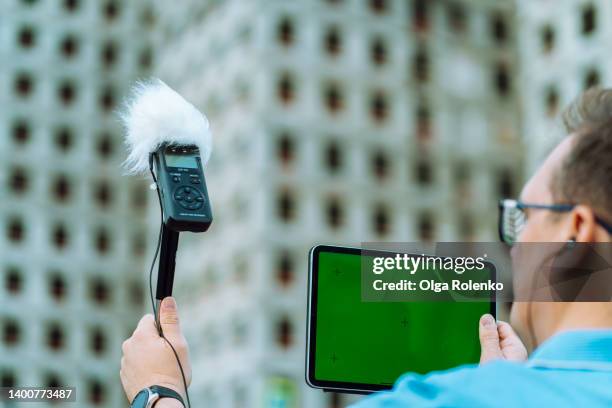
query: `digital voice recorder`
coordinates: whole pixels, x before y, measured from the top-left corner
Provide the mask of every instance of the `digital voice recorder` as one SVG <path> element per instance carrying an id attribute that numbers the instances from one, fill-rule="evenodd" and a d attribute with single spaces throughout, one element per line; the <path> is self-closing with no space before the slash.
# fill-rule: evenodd
<path id="1" fill-rule="evenodd" d="M 156 299 L 160 302 L 166 297 L 172 295 L 176 256 L 180 231 L 202 232 L 207 231 L 212 222 L 212 213 L 204 176 L 199 149 L 193 145 L 173 145 L 164 144 L 153 153 L 151 158 L 154 169 L 163 217 L 156 295 Z"/>
<path id="2" fill-rule="evenodd" d="M 209 228 L 212 222 L 212 213 L 204 176 L 199 149 L 193 145 L 172 145 L 164 144 L 153 153 L 153 158 L 157 180 L 157 187 L 160 191 L 164 225 L 174 231 L 204 232 Z"/>

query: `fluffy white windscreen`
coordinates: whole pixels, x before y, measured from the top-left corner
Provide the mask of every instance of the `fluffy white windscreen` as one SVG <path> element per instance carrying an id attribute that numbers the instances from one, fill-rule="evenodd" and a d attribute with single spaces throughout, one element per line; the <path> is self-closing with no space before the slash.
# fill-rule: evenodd
<path id="1" fill-rule="evenodd" d="M 124 165 L 128 173 L 132 174 L 147 173 L 149 169 L 149 154 L 157 149 L 162 143 L 177 144 L 192 144 L 198 146 L 203 166 L 208 162 L 212 149 L 212 136 L 207 118 L 185 99 L 159 79 L 154 79 L 144 82 L 138 82 L 132 89 L 120 114 L 125 130 L 125 140 L 128 150 L 128 155 Z"/>

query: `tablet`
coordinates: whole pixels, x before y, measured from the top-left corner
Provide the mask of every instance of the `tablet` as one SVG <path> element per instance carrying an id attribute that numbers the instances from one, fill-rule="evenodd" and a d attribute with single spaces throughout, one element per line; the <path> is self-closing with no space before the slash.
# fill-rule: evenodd
<path id="1" fill-rule="evenodd" d="M 479 361 L 480 349 L 478 334 L 478 321 L 485 312 L 495 315 L 495 303 L 491 301 L 463 302 L 361 302 L 361 256 L 389 256 L 389 252 L 369 251 L 362 253 L 362 249 L 330 246 L 315 246 L 310 250 L 307 340 L 306 361 L 306 382 L 312 387 L 331 391 L 365 393 L 388 389 L 405 372 L 426 373 L 450 368 Z"/>

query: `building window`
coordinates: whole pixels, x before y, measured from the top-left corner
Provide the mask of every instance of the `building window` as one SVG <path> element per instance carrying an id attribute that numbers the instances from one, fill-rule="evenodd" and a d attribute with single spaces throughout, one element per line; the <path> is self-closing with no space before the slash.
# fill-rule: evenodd
<path id="1" fill-rule="evenodd" d="M 64 203 L 70 199 L 71 193 L 71 184 L 69 180 L 66 175 L 61 174 L 61 175 L 56 176 L 54 181 L 52 185 L 52 194 L 55 199 L 60 203 Z"/>
<path id="2" fill-rule="evenodd" d="M 344 401 L 343 394 L 340 393 L 330 392 L 328 398 L 328 408 L 342 408 L 346 405 L 344 405 Z"/>
<path id="3" fill-rule="evenodd" d="M 336 141 L 330 141 L 325 149 L 325 164 L 330 173 L 334 173 L 338 172 L 341 168 L 343 163 L 343 158 L 342 151 Z"/>
<path id="4" fill-rule="evenodd" d="M 371 169 L 374 176 L 380 180 L 381 180 L 387 177 L 389 173 L 389 160 L 385 152 L 381 150 L 378 150 L 372 153 L 371 160 Z"/>
<path id="5" fill-rule="evenodd" d="M 134 233 L 131 241 L 131 250 L 134 255 L 139 258 L 144 256 L 146 248 L 146 241 L 145 234 L 141 231 Z"/>
<path id="6" fill-rule="evenodd" d="M 429 26 L 429 13 L 427 0 L 413 0 L 412 16 L 413 20 L 413 26 L 416 31 L 426 31 Z"/>
<path id="7" fill-rule="evenodd" d="M 9 219 L 6 228 L 6 233 L 10 241 L 14 243 L 19 243 L 24 240 L 25 232 L 23 221 L 20 217 L 13 217 Z"/>
<path id="8" fill-rule="evenodd" d="M 89 341 L 91 350 L 94 354 L 98 356 L 103 354 L 106 350 L 107 346 L 107 341 L 106 337 L 105 332 L 101 327 L 95 327 L 90 332 L 90 337 Z"/>
<path id="9" fill-rule="evenodd" d="M 76 93 L 76 88 L 73 82 L 69 80 L 64 80 L 60 85 L 57 90 L 57 96 L 61 103 L 65 106 L 71 105 L 75 101 L 77 92 Z"/>
<path id="10" fill-rule="evenodd" d="M 71 58 L 77 54 L 79 49 L 79 42 L 77 37 L 73 35 L 66 35 L 62 40 L 59 47 L 61 54 L 66 58 Z"/>
<path id="11" fill-rule="evenodd" d="M 288 222 L 292 221 L 295 217 L 295 211 L 296 213 L 294 194 L 288 190 L 285 190 L 280 193 L 277 199 L 277 210 L 279 218 L 284 222 Z"/>
<path id="12" fill-rule="evenodd" d="M 34 87 L 34 80 L 30 73 L 22 72 L 17 74 L 15 78 L 14 85 L 14 89 L 16 93 L 19 97 L 25 98 L 30 96 L 33 91 Z"/>
<path id="13" fill-rule="evenodd" d="M 113 41 L 106 41 L 103 45 L 100 51 L 100 57 L 102 64 L 105 68 L 108 68 L 115 64 L 117 61 L 119 53 L 118 50 L 118 45 Z"/>
<path id="14" fill-rule="evenodd" d="M 50 349 L 54 351 L 58 351 L 64 348 L 65 344 L 65 336 L 63 327 L 58 324 L 57 322 L 53 322 L 48 326 L 46 331 L 47 345 Z"/>
<path id="15" fill-rule="evenodd" d="M 25 169 L 20 166 L 16 166 L 11 169 L 9 179 L 9 185 L 11 190 L 16 194 L 21 194 L 25 192 L 29 187 L 29 178 Z"/>
<path id="16" fill-rule="evenodd" d="M 590 35 L 596 30 L 597 26 L 597 14 L 593 4 L 590 4 L 583 7 L 581 16 L 582 20 L 582 33 L 585 35 Z"/>
<path id="17" fill-rule="evenodd" d="M 80 0 L 64 0 L 63 3 L 64 9 L 69 12 L 75 12 L 80 6 Z"/>
<path id="18" fill-rule="evenodd" d="M 387 119 L 388 113 L 388 102 L 387 97 L 385 93 L 381 91 L 377 91 L 372 95 L 370 105 L 370 113 L 373 119 L 377 122 L 382 122 Z"/>
<path id="19" fill-rule="evenodd" d="M 428 140 L 431 136 L 432 131 L 431 126 L 431 118 L 430 112 L 428 107 L 424 105 L 420 105 L 417 109 L 416 114 L 417 130 L 416 128 L 417 138 L 422 141 Z"/>
<path id="20" fill-rule="evenodd" d="M 17 144 L 22 145 L 29 141 L 31 133 L 30 126 L 28 122 L 20 119 L 15 122 L 12 128 L 12 133 L 13 139 Z"/>
<path id="21" fill-rule="evenodd" d="M 495 66 L 494 77 L 494 83 L 496 91 L 499 97 L 506 97 L 510 95 L 511 89 L 511 79 L 508 67 L 503 63 L 499 63 Z"/>
<path id="22" fill-rule="evenodd" d="M 458 222 L 459 226 L 459 232 L 462 240 L 469 241 L 473 239 L 475 234 L 474 221 L 470 214 L 462 214 L 459 218 Z"/>
<path id="23" fill-rule="evenodd" d="M 128 284 L 129 301 L 131 305 L 138 307 L 142 306 L 144 302 L 144 290 L 141 281 L 133 281 Z"/>
<path id="24" fill-rule="evenodd" d="M 23 26 L 19 31 L 18 36 L 18 41 L 21 47 L 28 49 L 33 47 L 36 43 L 36 32 L 34 28 L 30 26 Z"/>
<path id="25" fill-rule="evenodd" d="M 277 85 L 277 94 L 280 101 L 284 104 L 289 104 L 293 101 L 295 96 L 294 81 L 292 77 L 289 73 L 283 73 L 280 78 Z"/>
<path id="26" fill-rule="evenodd" d="M 418 222 L 418 227 L 419 239 L 426 242 L 432 242 L 434 238 L 434 226 L 433 217 L 431 213 L 427 212 L 424 212 L 419 215 Z"/>
<path id="27" fill-rule="evenodd" d="M 376 65 L 383 65 L 387 60 L 387 46 L 385 40 L 381 37 L 377 37 L 372 40 L 370 47 L 370 58 L 372 62 Z"/>
<path id="28" fill-rule="evenodd" d="M 15 387 L 17 383 L 17 380 L 14 371 L 11 369 L 3 369 L 0 378 L 0 386 L 5 387 Z"/>
<path id="29" fill-rule="evenodd" d="M 286 349 L 292 346 L 293 342 L 293 326 L 291 320 L 286 316 L 279 320 L 276 324 L 276 339 L 277 343 L 281 348 Z"/>
<path id="30" fill-rule="evenodd" d="M 386 12 L 388 8 L 388 4 L 387 0 L 370 0 L 369 3 L 370 4 L 370 8 L 373 12 L 377 14 L 381 14 Z"/>
<path id="31" fill-rule="evenodd" d="M 101 255 L 107 254 L 110 250 L 111 239 L 110 234 L 107 229 L 103 227 L 99 227 L 96 232 L 94 241 L 95 243 L 95 248 L 97 252 Z"/>
<path id="32" fill-rule="evenodd" d="M 98 140 L 96 144 L 98 155 L 103 159 L 109 159 L 113 153 L 114 149 L 113 139 L 111 133 L 103 132 L 98 136 Z"/>
<path id="33" fill-rule="evenodd" d="M 337 113 L 343 109 L 344 100 L 342 91 L 339 85 L 335 83 L 330 83 L 326 88 L 324 95 L 325 100 L 325 104 L 329 112 L 333 114 Z"/>
<path id="34" fill-rule="evenodd" d="M 326 219 L 327 223 L 332 229 L 336 229 L 342 226 L 344 219 L 344 215 L 343 208 L 342 204 L 339 199 L 334 197 L 334 198 L 329 199 L 326 205 Z"/>
<path id="35" fill-rule="evenodd" d="M 53 373 L 50 373 L 46 375 L 46 380 L 45 382 L 47 387 L 52 388 L 57 388 L 62 387 L 64 383 L 58 375 Z"/>
<path id="36" fill-rule="evenodd" d="M 139 211 L 146 208 L 148 192 L 145 184 L 137 183 L 132 189 L 131 198 L 131 202 L 132 206 L 135 210 Z"/>
<path id="37" fill-rule="evenodd" d="M 584 88 L 586 89 L 600 85 L 600 76 L 598 71 L 594 68 L 591 68 L 586 74 L 584 80 Z"/>
<path id="38" fill-rule="evenodd" d="M 55 247 L 60 250 L 65 248 L 68 244 L 69 240 L 69 236 L 67 231 L 65 227 L 62 223 L 58 223 L 53 227 L 52 234 L 52 241 Z"/>
<path id="39" fill-rule="evenodd" d="M 138 58 L 139 62 L 139 67 L 144 71 L 148 70 L 152 67 L 154 59 L 154 54 L 153 50 L 150 46 L 146 46 L 141 50 Z"/>
<path id="40" fill-rule="evenodd" d="M 57 301 L 61 301 L 66 297 L 67 293 L 67 283 L 64 277 L 61 273 L 56 271 L 52 273 L 49 277 L 48 282 L 48 288 L 51 298 Z"/>
<path id="41" fill-rule="evenodd" d="M 557 90 L 553 87 L 548 90 L 546 94 L 546 101 L 545 99 L 546 107 L 547 116 L 552 117 L 556 116 L 559 106 L 559 95 Z"/>
<path id="42" fill-rule="evenodd" d="M 276 276 L 277 282 L 283 287 L 289 287 L 294 280 L 294 261 L 291 255 L 288 250 L 283 250 L 279 255 L 277 259 Z"/>
<path id="43" fill-rule="evenodd" d="M 96 203 L 102 208 L 106 208 L 110 206 L 112 202 L 113 195 L 112 193 L 113 189 L 111 187 L 109 182 L 105 180 L 97 182 L 95 186 L 93 195 Z"/>
<path id="44" fill-rule="evenodd" d="M 417 162 L 415 172 L 416 179 L 417 183 L 421 186 L 429 186 L 433 181 L 433 170 L 430 161 L 422 159 Z"/>
<path id="45" fill-rule="evenodd" d="M 71 129 L 67 127 L 61 127 L 56 129 L 54 133 L 54 141 L 57 148 L 62 152 L 66 152 L 72 147 L 73 143 L 73 133 Z"/>
<path id="46" fill-rule="evenodd" d="M 329 55 L 334 56 L 338 55 L 342 50 L 342 39 L 339 28 L 336 26 L 330 26 L 326 31 L 324 38 L 324 43 L 325 49 Z"/>
<path id="47" fill-rule="evenodd" d="M 277 141 L 277 156 L 279 160 L 283 165 L 287 165 L 293 162 L 295 158 L 295 142 L 293 136 L 287 131 L 282 132 Z"/>
<path id="48" fill-rule="evenodd" d="M 99 100 L 99 104 L 100 108 L 104 113 L 108 113 L 112 111 L 115 107 L 116 100 L 115 99 L 115 92 L 113 88 L 109 85 L 100 90 Z"/>
<path id="49" fill-rule="evenodd" d="M 417 82 L 427 82 L 429 78 L 429 58 L 426 50 L 424 46 L 420 45 L 417 50 L 413 58 L 413 75 Z"/>
<path id="50" fill-rule="evenodd" d="M 111 286 L 103 278 L 99 277 L 92 277 L 89 282 L 89 294 L 91 299 L 96 303 L 101 305 L 103 304 L 107 304 L 110 302 L 111 294 Z"/>
<path id="51" fill-rule="evenodd" d="M 113 0 L 109 0 L 111 1 L 107 1 L 103 8 L 103 14 L 107 21 L 111 22 L 115 20 L 119 17 L 121 9 L 117 1 Z"/>
<path id="52" fill-rule="evenodd" d="M 5 288 L 8 293 L 13 294 L 19 294 L 23 289 L 23 276 L 22 272 L 19 268 L 15 267 L 7 267 L 5 274 Z"/>
<path id="53" fill-rule="evenodd" d="M 13 346 L 20 342 L 21 338 L 21 327 L 18 321 L 14 319 L 10 318 L 5 318 L 3 324 L 3 341 L 6 346 Z"/>
<path id="54" fill-rule="evenodd" d="M 505 17 L 500 13 L 497 12 L 492 15 L 491 20 L 491 34 L 496 43 L 500 45 L 505 43 L 509 36 L 509 28 L 506 21 Z"/>
<path id="55" fill-rule="evenodd" d="M 542 49 L 544 53 L 551 53 L 555 46 L 555 37 L 556 37 L 554 29 L 551 25 L 545 25 L 541 30 L 541 39 Z"/>
<path id="56" fill-rule="evenodd" d="M 372 222 L 373 222 L 373 229 L 376 234 L 381 237 L 389 233 L 390 225 L 390 218 L 389 211 L 386 206 L 382 204 L 377 204 L 374 210 Z"/>
<path id="57" fill-rule="evenodd" d="M 281 44 L 285 46 L 289 46 L 293 44 L 295 35 L 294 30 L 294 26 L 293 21 L 290 17 L 284 16 L 280 21 L 277 28 L 277 36 L 278 40 Z"/>
<path id="58" fill-rule="evenodd" d="M 504 170 L 499 171 L 497 176 L 498 194 L 499 198 L 507 198 L 515 196 L 515 188 L 514 179 L 511 171 L 507 169 L 502 169 Z"/>
<path id="59" fill-rule="evenodd" d="M 447 6 L 448 23 L 451 29 L 456 32 L 463 32 L 466 28 L 466 24 L 467 18 L 466 11 L 463 5 L 456 1 L 451 1 Z"/>
<path id="60" fill-rule="evenodd" d="M 105 385 L 101 382 L 97 380 L 90 380 L 88 384 L 88 398 L 91 403 L 95 405 L 100 405 L 104 403 L 106 398 L 106 389 Z"/>

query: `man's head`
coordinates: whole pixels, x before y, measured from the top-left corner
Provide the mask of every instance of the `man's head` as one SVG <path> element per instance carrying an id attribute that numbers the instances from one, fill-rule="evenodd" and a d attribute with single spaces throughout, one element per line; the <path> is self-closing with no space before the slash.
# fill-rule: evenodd
<path id="1" fill-rule="evenodd" d="M 529 204 L 573 204 L 573 210 L 565 212 L 555 212 L 544 209 L 525 209 L 526 222 L 518 238 L 518 242 L 564 242 L 570 240 L 578 242 L 610 242 L 610 233 L 601 225 L 600 220 L 612 224 L 612 119 L 612 89 L 590 89 L 578 97 L 566 110 L 563 117 L 568 136 L 556 146 L 525 186 L 519 200 Z M 538 343 L 553 332 L 560 316 L 569 305 L 562 303 L 515 303 L 512 310 L 511 319 L 514 326 L 524 335 Z"/>

